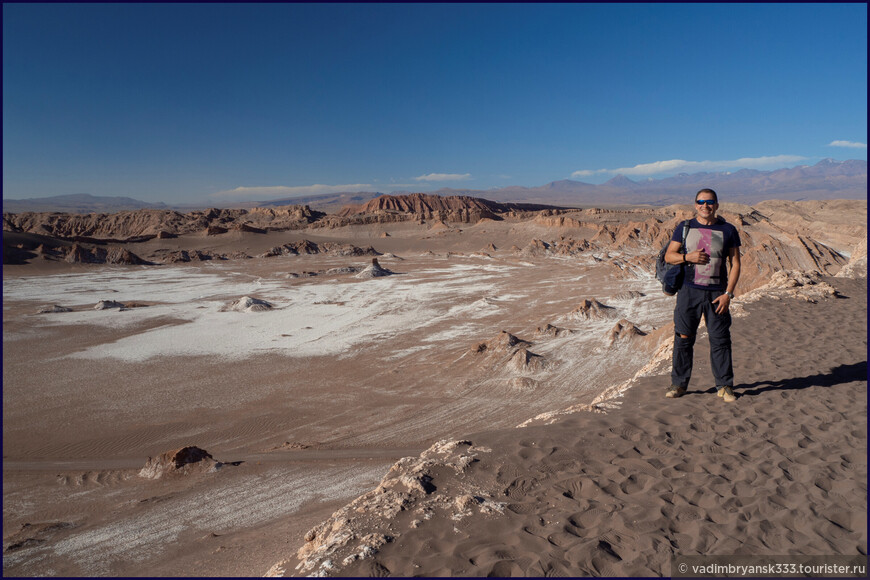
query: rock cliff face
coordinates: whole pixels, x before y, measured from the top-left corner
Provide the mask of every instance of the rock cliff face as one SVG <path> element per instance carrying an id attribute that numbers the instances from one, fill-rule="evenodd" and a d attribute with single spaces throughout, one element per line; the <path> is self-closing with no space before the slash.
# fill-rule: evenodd
<path id="1" fill-rule="evenodd" d="M 383 195 L 359 206 L 347 206 L 336 215 L 344 216 L 381 211 L 390 211 L 406 213 L 429 214 L 436 212 L 452 212 L 461 213 L 466 212 L 477 213 L 503 214 L 511 212 L 536 211 L 562 209 L 557 207 L 540 204 L 506 203 L 492 201 L 481 198 L 465 196 L 442 196 L 419 193 L 406 195 L 393 196 Z"/>
<path id="2" fill-rule="evenodd" d="M 404 221 L 436 220 L 466 223 L 476 223 L 484 219 L 499 220 L 506 218 L 517 218 L 543 211 L 556 213 L 565 209 L 541 204 L 501 203 L 479 198 L 464 196 L 442 196 L 417 193 L 413 194 L 392 196 L 387 195 L 381 196 L 361 205 L 346 206 L 334 216 L 330 216 L 318 224 L 324 227 L 338 227 L 351 224 L 386 223 Z"/>
<path id="3" fill-rule="evenodd" d="M 86 214 L 40 213 L 27 212 L 18 214 L 3 213 L 4 231 L 40 234 L 74 241 L 135 242 L 201 232 L 211 235 L 218 235 L 232 229 L 255 232 L 304 228 L 324 215 L 305 206 L 285 206 L 276 208 L 232 209 L 214 209 L 184 213 L 166 210 L 147 210 L 125 211 L 111 214 L 99 213 Z"/>

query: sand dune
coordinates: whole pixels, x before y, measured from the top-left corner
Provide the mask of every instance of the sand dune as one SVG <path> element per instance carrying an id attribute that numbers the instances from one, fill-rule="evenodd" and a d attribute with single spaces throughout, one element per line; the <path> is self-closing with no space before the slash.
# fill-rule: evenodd
<path id="1" fill-rule="evenodd" d="M 838 294 L 813 303 L 760 298 L 736 324 L 736 365 L 742 372 L 738 402 L 728 406 L 703 384 L 681 400 L 664 400 L 665 376 L 639 379 L 609 413 L 582 413 L 547 426 L 479 433 L 439 447 L 460 450 L 447 461 L 427 461 L 438 449 L 398 462 L 390 473 L 411 470 L 427 487 L 405 486 L 401 513 L 366 510 L 366 519 L 341 511 L 333 515 L 331 534 L 345 533 L 341 544 L 318 543 L 317 527 L 294 557 L 280 562 L 269 571 L 273 575 L 303 575 L 315 572 L 339 576 L 398 575 L 669 576 L 672 555 L 750 554 L 754 555 L 811 554 L 867 555 L 866 490 L 866 281 L 842 281 Z M 828 345 L 814 357 L 805 357 L 809 340 Z M 382 538 L 355 554 L 360 538 Z"/>

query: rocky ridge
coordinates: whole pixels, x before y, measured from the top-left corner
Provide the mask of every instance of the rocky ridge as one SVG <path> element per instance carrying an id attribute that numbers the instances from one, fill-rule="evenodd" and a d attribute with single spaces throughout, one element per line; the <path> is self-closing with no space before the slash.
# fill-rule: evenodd
<path id="1" fill-rule="evenodd" d="M 394 196 L 384 195 L 357 206 L 347 206 L 336 214 L 336 218 L 346 218 L 351 219 L 366 215 L 381 217 L 386 221 L 404 221 L 410 213 L 417 219 L 450 221 L 466 223 L 475 223 L 483 219 L 501 220 L 502 216 L 517 217 L 527 213 L 546 211 L 562 211 L 566 209 L 542 204 L 505 203 L 495 202 L 481 198 L 465 196 L 442 196 L 419 193 Z"/>
<path id="2" fill-rule="evenodd" d="M 593 208 L 578 210 L 518 204 L 502 204 L 472 197 L 416 194 L 403 196 L 382 196 L 360 206 L 349 206 L 337 214 L 326 215 L 304 206 L 265 207 L 246 210 L 210 210 L 185 214 L 166 210 L 143 210 L 110 214 L 4 213 L 4 264 L 23 264 L 35 258 L 76 263 L 145 264 L 250 258 L 243 252 L 226 253 L 213 249 L 178 249 L 178 245 L 190 236 L 219 239 L 232 231 L 252 235 L 278 230 L 309 228 L 329 228 L 400 221 L 422 223 L 440 236 L 464 234 L 450 223 L 484 223 L 491 220 L 523 225 L 524 231 L 535 232 L 525 247 L 508 249 L 525 258 L 590 256 L 595 262 L 607 262 L 624 277 L 641 277 L 652 271 L 655 256 L 681 221 L 693 215 L 685 205 L 656 208 L 607 209 Z M 805 202 L 767 201 L 754 206 L 724 203 L 720 213 L 739 230 L 742 243 L 742 271 L 739 291 L 745 292 L 765 284 L 776 271 L 797 269 L 833 276 L 850 263 L 847 271 L 866 271 L 866 200 L 833 200 Z M 159 248 L 141 256 L 129 247 L 116 248 L 115 243 L 136 244 L 147 240 L 177 238 L 174 248 Z M 302 241 L 271 248 L 262 257 L 314 253 L 314 242 Z M 339 255 L 378 255 L 374 248 L 358 249 L 321 243 L 316 251 Z"/>
<path id="3" fill-rule="evenodd" d="M 41 234 L 72 241 L 91 242 L 135 243 L 160 238 L 198 233 L 209 235 L 218 235 L 232 230 L 262 233 L 303 228 L 325 215 L 306 206 L 286 206 L 274 208 L 232 209 L 212 209 L 182 213 L 176 211 L 146 209 L 113 213 L 76 214 L 45 212 L 3 213 L 3 231 Z"/>

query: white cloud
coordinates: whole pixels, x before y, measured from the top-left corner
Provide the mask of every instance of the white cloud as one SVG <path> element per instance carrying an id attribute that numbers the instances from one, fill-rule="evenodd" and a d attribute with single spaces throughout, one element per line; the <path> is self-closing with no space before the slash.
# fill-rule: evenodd
<path id="1" fill-rule="evenodd" d="M 619 174 L 630 176 L 642 176 L 686 172 L 719 171 L 732 169 L 747 168 L 761 169 L 768 168 L 772 169 L 806 160 L 806 157 L 790 155 L 779 155 L 751 158 L 742 158 L 734 160 L 717 160 L 691 161 L 678 159 L 659 161 L 627 167 L 613 169 L 583 170 L 573 172 L 571 177 L 587 177 L 602 173 Z"/>
<path id="2" fill-rule="evenodd" d="M 598 174 L 605 173 L 609 172 L 611 170 L 603 169 L 597 170 L 584 170 L 576 171 L 572 173 L 572 177 L 590 177 Z"/>
<path id="3" fill-rule="evenodd" d="M 420 181 L 451 181 L 466 180 L 471 178 L 471 174 L 453 174 L 431 173 L 430 174 L 422 175 L 413 179 Z"/>
<path id="4" fill-rule="evenodd" d="M 286 197 L 299 197 L 344 192 L 352 192 L 372 189 L 372 184 L 354 184 L 332 185 L 315 184 L 307 186 L 276 186 L 254 187 L 238 187 L 234 189 L 214 193 L 209 196 L 217 199 L 256 200 L 276 199 Z"/>
<path id="5" fill-rule="evenodd" d="M 843 140 L 835 140 L 828 144 L 828 146 L 837 147 L 845 147 L 852 148 L 867 149 L 867 144 L 865 143 L 855 142 Z"/>

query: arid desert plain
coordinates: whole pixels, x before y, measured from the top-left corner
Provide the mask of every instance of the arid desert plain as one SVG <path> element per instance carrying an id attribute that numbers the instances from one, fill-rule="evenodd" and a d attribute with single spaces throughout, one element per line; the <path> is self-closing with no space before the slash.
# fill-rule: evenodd
<path id="1" fill-rule="evenodd" d="M 691 206 L 564 209 L 418 195 L 373 201 L 328 215 L 299 206 L 193 212 L 142 210 L 108 215 L 4 214 L 3 327 L 3 569 L 6 576 L 519 575 L 669 575 L 672 555 L 782 554 L 867 556 L 866 201 L 768 201 L 751 206 L 723 203 L 720 214 L 739 228 L 744 268 L 732 308 L 737 401 L 729 405 L 714 395 L 706 338 L 699 337 L 690 394 L 676 401 L 663 398 L 669 382 L 674 303 L 654 277 L 653 258 Z"/>

